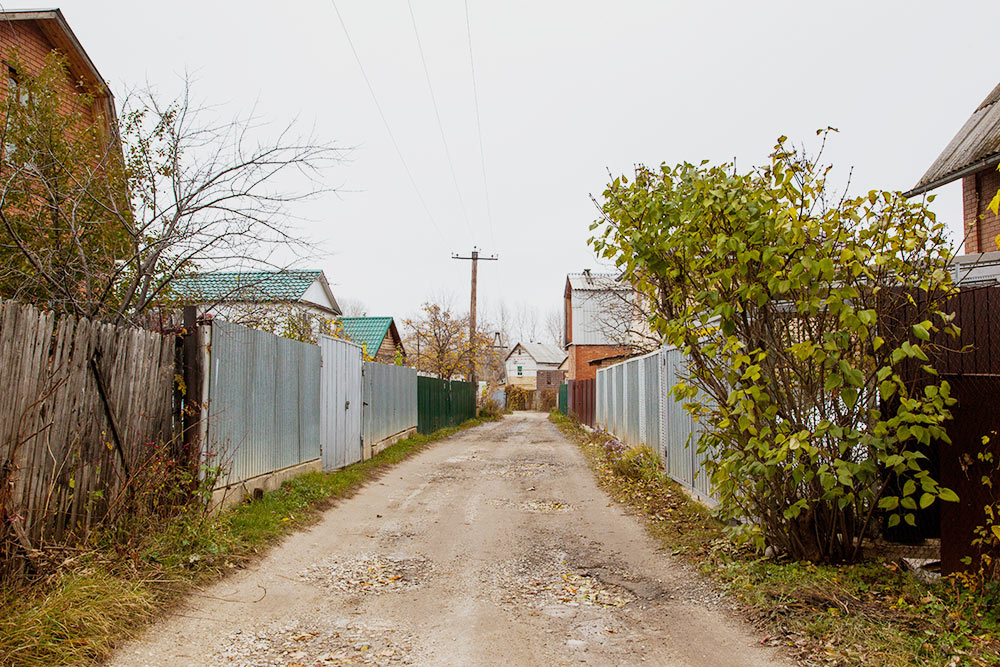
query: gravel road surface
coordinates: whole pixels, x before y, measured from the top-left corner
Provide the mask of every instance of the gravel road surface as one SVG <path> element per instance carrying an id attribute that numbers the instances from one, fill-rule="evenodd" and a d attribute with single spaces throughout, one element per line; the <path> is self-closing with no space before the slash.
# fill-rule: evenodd
<path id="1" fill-rule="evenodd" d="M 638 522 L 599 490 L 581 452 L 539 413 L 518 413 L 440 442 L 394 468 L 353 497 L 328 510 L 317 524 L 291 536 L 260 561 L 188 599 L 138 639 L 121 646 L 111 665 L 511 665 L 628 664 L 721 666 L 787 664 L 780 654 L 758 644 L 750 629 L 727 613 L 720 596 L 656 546 Z"/>

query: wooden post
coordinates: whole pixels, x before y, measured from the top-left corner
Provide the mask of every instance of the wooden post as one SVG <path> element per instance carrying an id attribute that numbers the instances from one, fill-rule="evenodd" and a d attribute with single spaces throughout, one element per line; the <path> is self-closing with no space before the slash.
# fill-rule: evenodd
<path id="1" fill-rule="evenodd" d="M 203 407 L 202 402 L 204 375 L 203 358 L 203 332 L 197 321 L 197 310 L 195 306 L 183 306 L 183 342 L 182 351 L 183 379 L 185 387 L 183 398 L 182 421 L 182 433 L 183 453 L 187 460 L 188 465 L 196 465 L 199 459 L 200 447 L 200 425 Z"/>

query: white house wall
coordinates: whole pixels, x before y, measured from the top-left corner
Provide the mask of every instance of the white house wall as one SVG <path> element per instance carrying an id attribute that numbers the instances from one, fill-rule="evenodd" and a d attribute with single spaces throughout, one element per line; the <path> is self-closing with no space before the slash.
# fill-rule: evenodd
<path id="1" fill-rule="evenodd" d="M 614 345 L 620 342 L 614 334 L 614 328 L 607 325 L 609 301 L 618 297 L 603 291 L 589 291 L 574 290 L 571 297 L 572 309 L 572 337 L 571 344 L 578 345 Z"/>
<path id="2" fill-rule="evenodd" d="M 324 290 L 319 279 L 315 279 L 300 299 L 305 301 L 333 310 L 333 305 L 327 295 L 326 290 Z"/>
<path id="3" fill-rule="evenodd" d="M 534 378 L 537 374 L 538 365 L 533 357 L 525 353 L 521 354 L 514 354 L 509 357 L 506 363 L 508 378 L 513 379 L 518 377 L 529 377 Z M 520 376 L 518 375 L 517 370 L 518 365 L 522 367 L 522 372 Z"/>

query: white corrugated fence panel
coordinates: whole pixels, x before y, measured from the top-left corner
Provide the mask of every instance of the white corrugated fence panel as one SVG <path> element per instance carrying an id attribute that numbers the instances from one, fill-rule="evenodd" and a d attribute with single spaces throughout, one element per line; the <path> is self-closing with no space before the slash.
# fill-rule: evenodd
<path id="1" fill-rule="evenodd" d="M 362 391 L 362 348 L 355 344 L 321 334 L 319 341 L 322 363 L 320 375 L 320 439 L 324 470 L 338 469 L 359 461 L 362 457 L 362 443 L 361 434 L 363 410 Z"/>

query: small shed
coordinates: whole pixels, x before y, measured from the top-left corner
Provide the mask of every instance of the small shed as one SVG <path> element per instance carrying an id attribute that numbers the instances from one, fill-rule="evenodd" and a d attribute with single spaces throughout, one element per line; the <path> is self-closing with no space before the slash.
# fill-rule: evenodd
<path id="1" fill-rule="evenodd" d="M 388 316 L 341 317 L 339 321 L 342 337 L 362 346 L 366 355 L 382 363 L 394 363 L 398 358 L 405 361 L 406 353 L 399 333 L 393 318 Z"/>

